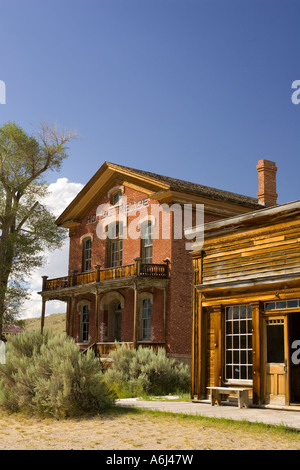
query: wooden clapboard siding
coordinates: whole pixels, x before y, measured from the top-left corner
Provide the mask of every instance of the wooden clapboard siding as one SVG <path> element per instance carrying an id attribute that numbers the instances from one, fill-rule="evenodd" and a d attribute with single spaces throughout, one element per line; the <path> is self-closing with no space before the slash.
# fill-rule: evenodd
<path id="1" fill-rule="evenodd" d="M 226 306 L 248 304 L 252 309 L 252 323 L 253 377 L 249 384 L 254 405 L 268 402 L 270 396 L 288 404 L 290 399 L 289 385 L 284 388 L 283 375 L 268 370 L 265 359 L 266 341 L 264 326 L 266 319 L 274 316 L 274 312 L 264 311 L 264 302 L 300 298 L 300 200 L 299 202 L 263 210 L 262 215 L 258 212 L 226 220 L 209 223 L 204 228 L 204 244 L 192 253 L 194 266 L 198 266 L 199 258 L 202 262 L 201 278 L 195 288 L 200 300 L 202 316 L 205 320 L 202 334 L 206 342 L 206 362 L 195 359 L 194 364 L 197 371 L 192 392 L 204 399 L 207 387 L 225 384 L 225 320 L 224 316 Z M 288 316 L 292 310 L 277 312 L 285 317 L 285 349 L 288 345 Z M 205 367 L 205 376 L 201 369 Z M 289 375 L 285 379 L 288 385 Z M 297 315 L 300 309 L 295 309 Z M 287 350 L 284 355 L 288 357 Z"/>
<path id="2" fill-rule="evenodd" d="M 269 226 L 267 231 L 265 229 L 258 228 L 254 230 L 243 231 L 242 234 L 231 234 L 210 242 L 209 236 L 205 246 L 205 255 L 203 258 L 203 266 L 202 285 L 209 285 L 209 283 L 241 281 L 254 278 L 257 279 L 271 275 L 300 273 L 300 225 L 298 220 L 297 222 L 276 225 L 272 228 L 276 233 L 273 237 Z M 268 237 L 266 238 L 262 235 L 262 231 Z"/>

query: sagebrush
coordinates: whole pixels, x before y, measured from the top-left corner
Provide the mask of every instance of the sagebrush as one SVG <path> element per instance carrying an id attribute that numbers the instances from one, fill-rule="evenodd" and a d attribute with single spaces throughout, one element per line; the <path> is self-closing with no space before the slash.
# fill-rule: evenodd
<path id="1" fill-rule="evenodd" d="M 171 393 L 188 392 L 190 388 L 190 368 L 186 365 L 182 363 L 178 363 L 173 359 L 168 358 L 164 349 L 159 349 L 156 351 L 152 348 L 143 348 L 141 345 L 137 350 L 133 349 L 126 345 L 122 345 L 117 344 L 115 350 L 110 354 L 114 362 L 112 367 L 107 370 L 104 375 L 104 380 L 111 390 L 113 390 L 119 398 L 124 397 L 135 397 L 139 395 L 166 395 Z"/>
<path id="2" fill-rule="evenodd" d="M 44 330 L 43 335 L 38 331 L 32 331 L 9 337 L 7 344 L 6 364 L 0 367 L 0 404 L 7 409 L 13 411 L 18 411 L 22 410 L 45 416 L 53 416 L 57 418 L 75 416 L 85 413 L 95 413 L 111 405 L 113 401 L 112 395 L 103 381 L 103 374 L 99 362 L 92 351 L 82 354 L 72 338 L 67 337 L 65 333 L 55 334 L 50 330 Z"/>

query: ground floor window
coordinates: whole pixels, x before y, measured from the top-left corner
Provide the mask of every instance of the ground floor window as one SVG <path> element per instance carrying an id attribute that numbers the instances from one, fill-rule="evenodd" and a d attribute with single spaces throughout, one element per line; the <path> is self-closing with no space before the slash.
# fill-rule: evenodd
<path id="1" fill-rule="evenodd" d="M 145 299 L 143 299 L 142 306 L 142 338 L 143 340 L 147 340 L 151 339 L 151 311 L 152 309 L 150 297 Z"/>
<path id="2" fill-rule="evenodd" d="M 81 341 L 84 342 L 88 341 L 89 323 L 89 307 L 88 305 L 84 305 L 82 306 L 81 321 Z"/>
<path id="3" fill-rule="evenodd" d="M 226 307 L 225 326 L 225 380 L 252 380 L 252 310 L 250 305 L 239 305 L 239 306 Z"/>

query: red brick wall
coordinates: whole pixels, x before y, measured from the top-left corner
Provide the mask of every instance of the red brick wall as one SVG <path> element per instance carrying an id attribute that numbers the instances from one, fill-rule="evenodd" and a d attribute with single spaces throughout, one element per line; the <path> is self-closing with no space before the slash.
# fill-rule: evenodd
<path id="1" fill-rule="evenodd" d="M 191 304 L 192 280 L 192 260 L 190 254 L 185 245 L 186 241 L 184 238 L 176 240 L 168 238 L 162 239 L 162 229 L 163 221 L 161 215 L 159 222 L 154 230 L 153 251 L 153 263 L 163 263 L 164 259 L 169 258 L 171 275 L 168 288 L 167 309 L 167 341 L 169 355 L 184 358 L 189 358 L 191 352 L 192 311 Z M 109 203 L 109 198 L 105 195 L 83 219 L 81 224 L 75 228 L 75 232 L 70 238 L 70 248 L 69 273 L 73 270 L 82 271 L 82 244 L 80 240 L 84 235 L 92 235 L 92 258 L 91 267 L 93 271 L 95 264 L 100 264 L 103 268 L 107 266 L 106 261 L 107 240 L 100 240 L 96 232 L 97 222 L 86 224 L 87 218 L 96 214 L 97 207 L 101 204 Z M 151 287 L 146 290 L 153 294 L 151 338 L 153 342 L 164 342 L 164 294 L 162 289 Z M 133 342 L 133 324 L 134 296 L 132 287 L 118 291 L 125 297 L 124 307 L 122 311 L 122 342 Z M 128 236 L 123 242 L 123 265 L 134 263 L 134 258 L 140 257 L 141 242 L 138 235 L 134 240 Z M 125 187 L 124 195 L 127 199 L 127 203 L 137 202 L 145 198 L 145 194 L 129 187 Z M 87 295 L 78 297 L 78 301 L 84 298 L 91 301 L 90 325 L 90 338 L 94 339 L 95 310 L 94 295 Z M 101 337 L 101 330 L 108 317 L 107 310 L 100 310 L 99 327 L 99 341 Z M 139 211 L 134 215 L 128 213 L 127 225 L 128 229 L 131 223 L 136 217 L 140 218 Z M 77 313 L 75 327 L 77 339 L 79 332 L 79 316 Z M 159 207 L 159 203 L 155 200 L 149 200 L 149 204 Z M 171 229 L 173 234 L 174 217 L 171 213 Z M 205 215 L 205 221 L 210 221 L 215 218 Z M 157 233 L 156 229 L 161 237 L 155 238 Z"/>
<path id="2" fill-rule="evenodd" d="M 101 204 L 109 203 L 108 197 L 103 197 L 83 219 L 80 225 L 76 227 L 74 234 L 70 236 L 69 269 L 69 275 L 73 270 L 82 271 L 82 244 L 80 240 L 85 236 L 93 236 L 92 247 L 92 258 L 91 265 L 93 270 L 95 265 L 99 264 L 103 267 L 107 267 L 107 261 L 106 257 L 107 251 L 107 240 L 100 240 L 96 232 L 97 222 L 86 224 L 87 218 L 96 214 L 97 207 Z M 139 236 L 135 239 L 130 238 L 128 234 L 128 238 L 123 240 L 123 265 L 134 264 L 134 258 L 139 257 L 141 253 L 141 244 Z M 171 248 L 171 244 L 170 240 L 163 240 L 153 239 L 153 263 L 162 263 L 165 258 L 170 256 Z M 136 203 L 146 197 L 144 193 L 125 187 L 124 195 L 127 199 L 127 203 Z M 128 212 L 127 223 L 128 229 L 133 220 L 141 217 L 140 211 L 136 211 L 136 215 L 132 215 Z M 160 205 L 157 201 L 149 199 L 149 204 Z M 151 214 L 149 208 L 149 215 Z"/>

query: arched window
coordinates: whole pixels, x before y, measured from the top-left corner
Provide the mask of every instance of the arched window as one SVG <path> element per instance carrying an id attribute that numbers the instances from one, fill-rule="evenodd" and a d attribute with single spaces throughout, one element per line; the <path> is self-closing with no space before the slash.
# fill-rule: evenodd
<path id="1" fill-rule="evenodd" d="M 90 311 L 88 303 L 81 306 L 80 326 L 80 341 L 83 342 L 87 342 L 88 340 L 89 326 L 89 315 Z"/>
<path id="2" fill-rule="evenodd" d="M 142 300 L 141 324 L 141 328 L 142 340 L 150 340 L 151 338 L 151 321 L 152 307 L 151 300 L 150 298 L 146 298 Z"/>
<path id="3" fill-rule="evenodd" d="M 141 226 L 141 254 L 142 262 L 145 263 L 152 263 L 153 240 L 153 226 L 152 221 L 147 221 L 143 222 Z"/>
<path id="4" fill-rule="evenodd" d="M 120 204 L 122 200 L 122 192 L 123 191 L 119 190 L 115 192 L 111 195 L 111 204 L 114 205 Z"/>
<path id="5" fill-rule="evenodd" d="M 85 272 L 90 271 L 91 269 L 91 253 L 92 245 L 91 238 L 85 238 L 83 241 L 83 248 L 82 267 L 82 271 Z"/>

